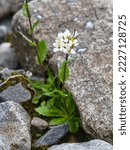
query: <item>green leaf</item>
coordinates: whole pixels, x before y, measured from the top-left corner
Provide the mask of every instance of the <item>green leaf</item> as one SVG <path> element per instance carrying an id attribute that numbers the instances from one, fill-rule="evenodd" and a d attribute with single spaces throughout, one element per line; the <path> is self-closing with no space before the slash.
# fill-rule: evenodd
<path id="1" fill-rule="evenodd" d="M 49 123 L 49 125 L 58 125 L 63 124 L 67 121 L 66 118 L 56 118 L 52 119 Z"/>
<path id="2" fill-rule="evenodd" d="M 64 103 L 64 99 L 60 98 L 61 99 L 56 99 L 54 102 L 54 106 L 58 109 L 62 111 L 67 118 L 68 115 L 66 111 L 66 108 Z"/>
<path id="3" fill-rule="evenodd" d="M 35 42 L 34 42 L 21 32 L 19 31 L 17 32 L 28 42 L 30 46 L 35 47 L 37 46 Z"/>
<path id="4" fill-rule="evenodd" d="M 29 83 L 31 84 L 32 88 L 33 88 L 37 91 L 35 92 L 40 92 L 38 91 L 42 92 L 42 88 L 44 85 L 42 82 L 38 81 L 31 81 L 30 79 Z"/>
<path id="5" fill-rule="evenodd" d="M 33 97 L 32 100 L 33 105 L 34 104 L 38 104 L 39 103 L 39 99 L 37 97 Z"/>
<path id="6" fill-rule="evenodd" d="M 48 83 L 53 84 L 55 80 L 55 78 L 51 70 L 49 69 L 47 70 L 48 76 L 48 80 L 47 78 Z"/>
<path id="7" fill-rule="evenodd" d="M 39 65 L 43 65 L 42 64 L 45 59 L 47 55 L 48 50 L 46 44 L 46 42 L 42 40 L 38 43 L 38 51 L 37 58 L 37 62 Z"/>
<path id="8" fill-rule="evenodd" d="M 64 115 L 62 112 L 54 107 L 42 106 L 37 108 L 36 107 L 36 111 L 40 114 L 44 116 L 51 117 L 63 117 Z"/>
<path id="9" fill-rule="evenodd" d="M 23 15 L 26 17 L 28 17 L 27 10 L 28 4 L 27 4 L 24 2 L 22 6 Z"/>
<path id="10" fill-rule="evenodd" d="M 61 82 L 63 83 L 67 80 L 69 76 L 69 72 L 68 63 L 67 62 L 63 62 L 58 72 L 58 76 Z"/>
<path id="11" fill-rule="evenodd" d="M 29 30 L 29 34 L 32 35 L 35 31 L 36 28 L 39 24 L 39 20 L 37 21 L 33 24 L 32 29 Z"/>
<path id="12" fill-rule="evenodd" d="M 76 111 L 76 107 L 72 96 L 69 92 L 67 99 L 66 100 L 66 106 L 68 111 L 71 116 L 72 114 L 72 113 Z"/>
<path id="13" fill-rule="evenodd" d="M 53 106 L 54 104 L 55 98 L 52 98 L 47 101 L 47 106 Z"/>
<path id="14" fill-rule="evenodd" d="M 77 122 L 71 122 L 73 121 L 69 122 L 69 129 L 71 133 L 76 133 L 77 132 L 79 127 L 79 123 Z"/>
<path id="15" fill-rule="evenodd" d="M 63 91 L 56 89 L 53 91 L 53 93 L 58 94 L 63 97 L 67 97 L 68 95 Z"/>

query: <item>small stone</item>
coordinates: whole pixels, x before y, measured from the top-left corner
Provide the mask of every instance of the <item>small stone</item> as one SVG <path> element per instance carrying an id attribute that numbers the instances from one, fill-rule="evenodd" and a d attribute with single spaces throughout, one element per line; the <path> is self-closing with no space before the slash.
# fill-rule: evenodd
<path id="1" fill-rule="evenodd" d="M 78 143 L 74 143 L 70 144 L 71 143 L 67 144 L 69 143 L 66 144 L 66 143 L 60 145 L 56 145 L 49 148 L 48 150 L 112 150 L 113 148 L 114 147 L 110 144 L 102 140 L 92 140 L 88 142 Z"/>
<path id="2" fill-rule="evenodd" d="M 31 145 L 30 128 L 30 118 L 29 116 L 24 109 L 20 104 L 14 102 L 8 101 L 9 102 L 0 103 L 0 150 L 29 150 L 31 149 Z"/>
<path id="3" fill-rule="evenodd" d="M 0 93 L 0 101 L 10 101 L 19 102 L 17 103 L 25 102 L 31 99 L 31 95 L 30 91 L 25 88 L 21 83 L 19 83 L 13 86 L 11 86 L 4 90 Z"/>
<path id="4" fill-rule="evenodd" d="M 7 68 L 3 68 L 5 69 L 0 70 L 0 79 L 4 79 L 5 80 L 9 77 L 10 77 L 12 72 L 11 71 L 11 70 Z"/>
<path id="5" fill-rule="evenodd" d="M 62 125 L 59 125 L 51 129 L 44 135 L 40 138 L 34 143 L 34 147 L 37 148 L 46 146 L 50 146 L 57 143 L 62 137 L 66 135 L 69 131 L 68 125 L 64 125 L 66 124 Z"/>
<path id="6" fill-rule="evenodd" d="M 31 124 L 32 128 L 33 128 L 39 131 L 39 132 L 43 132 L 44 130 L 48 128 L 48 122 L 47 122 L 44 120 L 40 118 L 36 117 L 34 117 L 31 122 Z"/>
<path id="7" fill-rule="evenodd" d="M 1 70 L 0 71 L 0 79 L 5 80 L 12 76 L 12 74 L 20 74 L 25 75 L 25 71 L 22 69 L 14 70 L 6 68 L 5 68 Z"/>

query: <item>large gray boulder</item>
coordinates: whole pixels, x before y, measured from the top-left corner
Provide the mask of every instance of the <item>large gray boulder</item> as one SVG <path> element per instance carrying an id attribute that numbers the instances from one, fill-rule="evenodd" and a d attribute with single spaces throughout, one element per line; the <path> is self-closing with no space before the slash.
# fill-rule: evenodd
<path id="1" fill-rule="evenodd" d="M 0 139 L 0 148 L 3 150 L 29 150 L 31 149 L 31 145 L 30 128 L 30 118 L 26 112 L 20 104 L 14 102 L 8 101 L 9 102 L 0 103 Z"/>
<path id="2" fill-rule="evenodd" d="M 47 41 L 50 52 L 52 55 L 52 44 L 56 37 L 58 32 L 65 30 L 67 28 L 72 31 L 76 28 L 79 33 L 79 48 L 78 46 L 79 56 L 70 65 L 70 78 L 66 84 L 66 88 L 72 93 L 77 106 L 80 113 L 85 131 L 95 138 L 100 138 L 112 143 L 113 132 L 112 125 L 113 124 L 112 120 L 112 30 L 112 0 L 68 0 L 33 0 L 30 4 L 31 11 L 33 19 L 31 20 L 34 22 L 39 19 L 40 21 L 39 27 L 38 27 L 34 36 L 37 40 L 44 39 Z M 40 72 L 35 63 L 35 53 L 33 49 L 30 49 L 26 41 L 19 35 L 17 31 L 20 30 L 25 34 L 27 33 L 29 25 L 27 19 L 23 16 L 20 10 L 14 17 L 12 22 L 14 35 L 14 44 L 16 47 L 16 53 L 22 67 L 26 69 L 36 73 Z M 61 55 L 59 53 L 53 55 L 49 62 L 52 69 L 56 68 L 59 64 L 62 59 Z"/>
<path id="3" fill-rule="evenodd" d="M 56 145 L 49 148 L 49 150 L 112 150 L 113 148 L 114 147 L 110 144 L 104 141 L 100 140 L 92 140 L 92 141 L 80 143 L 70 143 L 72 144 L 65 143 L 60 145 Z"/>
<path id="4" fill-rule="evenodd" d="M 90 0 L 79 0 L 81 1 L 75 0 L 33 0 L 33 1 L 29 3 L 30 8 L 32 17 L 32 22 L 39 20 L 40 22 L 39 26 L 36 31 L 34 35 L 34 36 L 36 40 L 45 39 L 47 42 L 49 50 L 52 51 L 53 46 L 52 45 L 58 32 L 65 30 L 67 28 L 71 30 L 77 29 L 80 34 L 80 36 L 79 40 L 80 44 L 79 49 L 90 49 L 93 44 L 92 50 L 93 48 L 97 52 L 103 44 L 104 46 L 104 40 L 101 39 L 103 39 L 102 34 L 107 36 L 107 42 L 110 43 L 111 39 L 109 39 L 110 34 L 112 34 L 111 24 L 112 22 L 112 11 L 111 0 Z M 32 72 L 38 73 L 40 70 L 35 63 L 35 56 L 36 54 L 34 49 L 30 48 L 28 44 L 21 36 L 18 32 L 19 31 L 23 32 L 26 36 L 27 34 L 29 29 L 29 25 L 28 20 L 23 14 L 21 10 L 13 17 L 12 26 L 14 39 L 13 41 L 14 45 L 16 48 L 16 53 L 19 61 L 21 65 L 25 70 L 29 70 Z M 95 49 L 95 45 L 98 45 L 98 50 L 97 48 Z M 103 51 L 107 51 L 109 44 L 107 48 Z M 97 30 L 101 30 L 98 33 Z"/>

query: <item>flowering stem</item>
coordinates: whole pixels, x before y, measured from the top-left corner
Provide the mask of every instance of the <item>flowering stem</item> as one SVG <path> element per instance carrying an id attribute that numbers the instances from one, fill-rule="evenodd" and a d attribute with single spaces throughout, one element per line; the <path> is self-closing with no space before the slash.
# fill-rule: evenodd
<path id="1" fill-rule="evenodd" d="M 64 70 L 64 74 L 62 86 L 62 91 L 64 91 L 64 85 L 66 73 L 66 69 L 68 58 L 68 54 L 66 54 L 65 65 Z M 63 98 L 64 100 L 64 105 L 67 113 L 68 115 L 67 105 L 66 107 L 66 102 L 65 98 Z"/>
<path id="2" fill-rule="evenodd" d="M 29 23 L 30 28 L 31 30 L 30 35 L 31 33 L 32 40 L 35 44 L 36 43 L 37 46 L 34 48 L 35 53 L 38 59 L 38 62 L 40 62 L 40 58 L 37 52 L 38 43 L 34 37 L 34 33 L 31 31 L 33 31 L 33 27 L 31 19 L 31 17 L 28 5 L 28 0 L 25 0 L 26 6 L 26 10 Z M 42 73 L 42 74 L 44 78 L 44 73 L 43 68 L 41 63 L 40 66 Z"/>
<path id="3" fill-rule="evenodd" d="M 68 58 L 68 54 L 66 54 L 65 64 L 64 71 L 63 84 L 65 82 L 66 70 Z"/>
<path id="4" fill-rule="evenodd" d="M 25 0 L 26 6 L 27 15 L 29 22 L 30 28 L 32 31 L 33 28 L 31 20 L 31 17 L 28 5 L 28 0 Z M 32 35 L 33 37 L 33 32 Z"/>

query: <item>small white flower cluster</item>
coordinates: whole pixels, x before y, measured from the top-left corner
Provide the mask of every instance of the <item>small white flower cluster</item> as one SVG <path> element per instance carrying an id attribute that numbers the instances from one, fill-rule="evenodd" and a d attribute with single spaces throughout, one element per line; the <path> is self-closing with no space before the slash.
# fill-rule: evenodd
<path id="1" fill-rule="evenodd" d="M 25 75 L 29 78 L 31 78 L 32 74 L 33 76 L 32 72 L 28 71 L 26 71 Z"/>
<path id="2" fill-rule="evenodd" d="M 76 38 L 77 38 L 78 34 L 76 30 L 75 30 L 73 34 L 71 34 L 69 30 L 67 30 L 63 33 L 59 33 L 55 41 L 55 43 L 53 43 L 54 48 L 53 51 L 53 52 L 57 52 L 60 51 L 67 54 L 76 54 L 75 47 L 78 46 L 78 42 Z"/>

